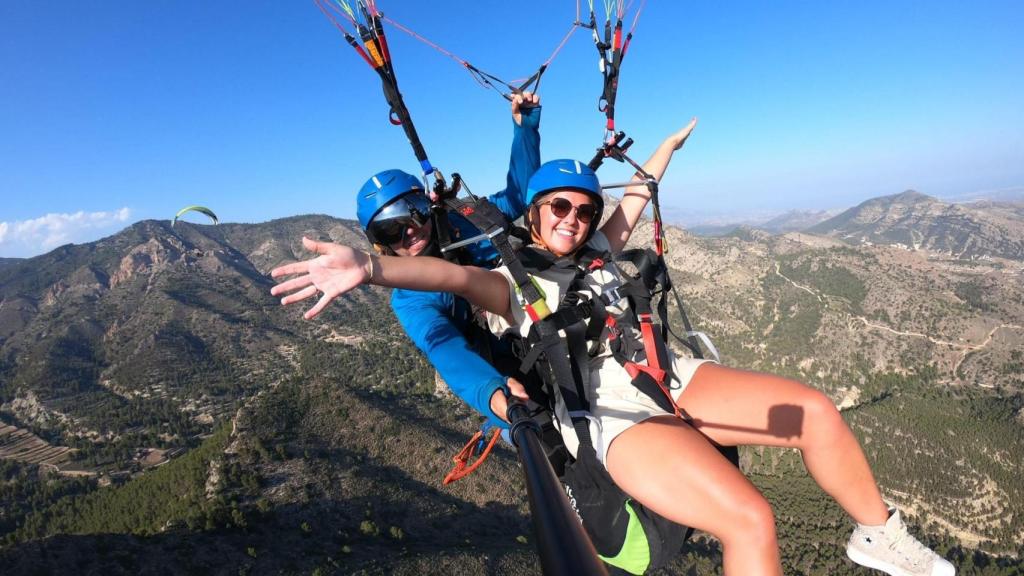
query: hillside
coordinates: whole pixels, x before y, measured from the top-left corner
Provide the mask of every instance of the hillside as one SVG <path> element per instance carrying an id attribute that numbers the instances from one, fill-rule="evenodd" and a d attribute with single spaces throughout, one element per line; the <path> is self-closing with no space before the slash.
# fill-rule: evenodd
<path id="1" fill-rule="evenodd" d="M 1024 206 L 1004 203 L 982 202 L 970 204 L 948 204 L 926 195 L 910 190 L 899 194 L 872 199 L 807 229 L 808 233 L 830 236 L 854 244 L 882 244 L 897 245 L 913 250 L 924 249 L 944 253 L 958 258 L 971 259 L 994 257 L 1021 260 L 1024 256 Z"/>
<path id="2" fill-rule="evenodd" d="M 514 453 L 504 447 L 473 477 L 446 488 L 439 485 L 450 460 L 480 420 L 453 400 L 435 396 L 432 372 L 401 334 L 386 304 L 386 290 L 363 289 L 333 305 L 321 320 L 307 322 L 269 296 L 268 270 L 280 262 L 303 257 L 300 235 L 363 244 L 354 223 L 323 216 L 304 216 L 251 225 L 198 226 L 145 220 L 96 243 L 62 248 L 0 270 L 0 428 L 31 444 L 36 454 L 65 454 L 56 472 L 29 458 L 4 458 L 0 478 L 0 562 L 16 573 L 77 572 L 358 573 L 532 574 L 537 561 Z M 1019 574 L 1024 536 L 1024 281 L 1024 263 L 968 260 L 883 246 L 851 246 L 832 238 L 798 233 L 705 239 L 669 227 L 669 261 L 674 279 L 698 327 L 711 334 L 728 364 L 796 376 L 830 394 L 866 445 L 882 487 L 966 574 Z M 794 452 L 748 449 L 742 465 L 776 506 L 787 573 L 861 574 L 841 554 L 851 524 L 811 483 Z M 719 562 L 716 544 L 701 539 L 671 571 L 709 573 Z M 166 475 L 188 488 L 182 495 L 161 487 Z M 649 242 L 652 227 L 644 222 L 633 241 Z"/>
<path id="3" fill-rule="evenodd" d="M 826 211 L 817 211 L 791 210 L 764 222 L 756 226 L 758 228 L 774 234 L 779 234 L 804 230 L 820 223 L 830 218 L 832 214 Z"/>
<path id="4" fill-rule="evenodd" d="M 306 335 L 311 328 L 274 304 L 265 270 L 276 263 L 301 256 L 298 240 L 304 233 L 345 240 L 357 238 L 342 224 L 332 219 L 309 217 L 251 226 L 229 225 L 214 227 L 151 221 L 140 222 L 111 237 L 92 244 L 62 247 L 48 254 L 23 261 L 0 271 L 0 404 L 0 409 L 18 424 L 49 441 L 63 443 L 76 449 L 76 460 L 86 466 L 123 468 L 126 457 L 142 447 L 166 449 L 191 446 L 193 438 L 233 411 L 239 401 L 287 373 L 283 350 L 294 346 L 296 329 Z M 365 316 L 346 313 L 346 307 L 335 307 L 331 317 L 350 330 L 358 330 Z M 366 291 L 367 298 L 382 306 L 381 292 Z M 246 244 L 247 237 L 261 239 L 255 245 Z"/>

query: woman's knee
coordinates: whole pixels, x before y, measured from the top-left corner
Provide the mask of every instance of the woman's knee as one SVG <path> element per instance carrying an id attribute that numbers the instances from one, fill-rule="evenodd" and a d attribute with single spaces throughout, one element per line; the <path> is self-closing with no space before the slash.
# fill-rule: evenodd
<path id="1" fill-rule="evenodd" d="M 822 392 L 809 388 L 805 399 L 802 403 L 806 414 L 807 432 L 803 444 L 807 445 L 821 443 L 830 444 L 838 434 L 842 433 L 848 428 L 837 408 L 830 398 Z"/>
<path id="2" fill-rule="evenodd" d="M 733 512 L 727 525 L 723 527 L 723 534 L 716 534 L 726 545 L 761 546 L 777 546 L 776 527 L 774 513 L 770 504 L 760 493 L 755 491 L 754 493 L 738 499 L 731 506 Z"/>

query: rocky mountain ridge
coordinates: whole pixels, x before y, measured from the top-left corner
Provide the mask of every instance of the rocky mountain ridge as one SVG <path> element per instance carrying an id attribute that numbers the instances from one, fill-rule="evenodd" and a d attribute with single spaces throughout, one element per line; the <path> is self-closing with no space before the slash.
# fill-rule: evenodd
<path id="1" fill-rule="evenodd" d="M 949 204 L 912 190 L 898 194 L 872 199 L 805 230 L 807 233 L 831 236 L 853 244 L 885 244 L 901 246 L 913 250 L 924 249 L 945 253 L 955 258 L 970 259 L 997 257 L 1018 260 L 1024 259 L 1024 205 L 985 201 L 967 204 Z"/>

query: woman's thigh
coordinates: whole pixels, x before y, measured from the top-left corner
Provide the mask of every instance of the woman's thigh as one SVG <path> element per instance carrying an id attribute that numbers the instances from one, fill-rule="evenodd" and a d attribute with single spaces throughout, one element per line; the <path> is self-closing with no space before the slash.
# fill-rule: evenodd
<path id="1" fill-rule="evenodd" d="M 730 368 L 712 363 L 705 363 L 700 366 L 678 399 L 678 403 L 694 420 L 695 427 L 717 443 L 724 445 L 766 445 L 801 448 L 806 445 L 815 428 L 824 423 L 834 426 L 841 418 L 830 399 L 821 392 L 794 380 L 773 375 Z"/>
<path id="2" fill-rule="evenodd" d="M 699 432 L 678 418 L 663 416 L 647 420 L 629 428 L 613 441 L 608 452 L 607 468 L 616 484 L 632 497 L 649 508 L 675 522 L 706 531 L 721 537 L 759 523 L 770 531 L 773 524 L 770 507 L 755 486 Z"/>

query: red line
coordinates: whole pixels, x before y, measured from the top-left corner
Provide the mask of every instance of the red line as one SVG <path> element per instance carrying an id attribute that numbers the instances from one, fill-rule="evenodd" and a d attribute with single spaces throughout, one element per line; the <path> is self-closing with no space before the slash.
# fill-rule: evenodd
<path id="1" fill-rule="evenodd" d="M 324 3 L 327 0 L 314 0 L 318 7 L 337 29 L 347 38 L 351 37 L 348 31 L 341 25 L 338 22 L 330 12 L 325 8 Z M 375 63 L 370 58 L 368 54 L 357 44 L 351 44 L 352 46 L 357 52 L 371 68 L 376 68 Z"/>
<path id="2" fill-rule="evenodd" d="M 557 47 L 544 64 L 545 66 L 551 63 L 564 46 L 568 40 L 573 34 L 579 26 L 577 17 L 577 22 L 574 22 L 572 26 Z"/>
<path id="3" fill-rule="evenodd" d="M 468 64 L 465 60 L 461 59 L 452 53 L 402 25 L 390 18 L 382 15 L 382 19 L 397 28 L 430 46 L 447 56 L 458 62 L 464 66 Z"/>
<path id="4" fill-rule="evenodd" d="M 325 0 L 314 0 L 314 2 L 320 10 L 330 21 L 337 29 L 343 32 L 347 32 L 338 22 L 324 4 Z"/>
<path id="5" fill-rule="evenodd" d="M 381 19 L 409 35 L 431 47 L 462 65 L 472 72 L 469 62 L 459 57 L 435 43 L 429 40 L 385 15 L 381 14 Z M 542 66 L 548 66 L 560 52 L 579 25 L 577 18 L 561 41 Z M 474 78 L 484 87 L 489 87 L 489 82 L 483 81 L 474 74 Z M 519 83 L 514 80 L 513 83 Z"/>
<path id="6" fill-rule="evenodd" d="M 634 20 L 629 32 L 631 35 L 636 27 L 640 15 L 646 3 L 646 0 L 641 0 L 640 5 L 634 17 Z"/>

